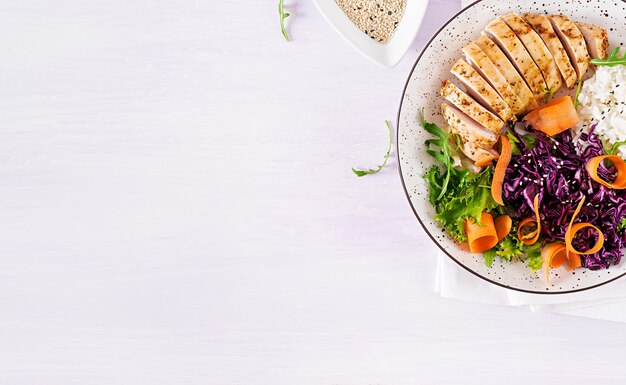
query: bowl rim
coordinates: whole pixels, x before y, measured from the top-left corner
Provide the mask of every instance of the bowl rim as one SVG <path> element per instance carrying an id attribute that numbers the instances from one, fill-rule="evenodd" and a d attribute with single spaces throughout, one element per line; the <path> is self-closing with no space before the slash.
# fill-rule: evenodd
<path id="1" fill-rule="evenodd" d="M 485 0 L 477 0 L 460 10 L 448 19 L 433 35 L 424 46 L 408 74 L 407 79 L 403 88 L 396 118 L 396 142 L 394 148 L 396 153 L 395 157 L 398 165 L 398 170 L 403 190 L 409 204 L 415 216 L 422 227 L 429 237 L 440 250 L 457 264 L 470 273 L 490 283 L 506 289 L 532 294 L 555 295 L 568 294 L 581 292 L 602 286 L 615 281 L 626 276 L 626 272 L 623 273 L 601 283 L 595 284 L 584 288 L 562 291 L 540 291 L 524 289 L 507 285 L 493 280 L 482 275 L 468 267 L 456 258 L 443 247 L 430 232 L 418 214 L 412 202 L 405 183 L 399 149 L 400 119 L 404 98 L 412 76 L 418 63 L 435 38 L 437 38 L 444 28 L 467 10 Z M 625 4 L 626 0 L 620 0 Z"/>

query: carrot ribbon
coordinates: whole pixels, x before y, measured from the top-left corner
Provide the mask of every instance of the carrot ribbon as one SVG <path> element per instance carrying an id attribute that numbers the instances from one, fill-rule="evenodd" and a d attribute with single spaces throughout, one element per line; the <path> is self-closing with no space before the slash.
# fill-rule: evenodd
<path id="1" fill-rule="evenodd" d="M 546 279 L 546 283 L 549 283 L 549 267 L 557 268 L 566 263 L 568 264 L 568 271 L 581 266 L 581 260 L 579 255 L 575 253 L 568 253 L 565 245 L 561 243 L 552 243 L 554 244 L 549 244 L 543 247 L 541 251 L 542 262 L 542 266 Z"/>
<path id="2" fill-rule="evenodd" d="M 466 219 L 464 224 L 465 230 L 468 240 L 470 251 L 474 253 L 479 253 L 490 249 L 498 243 L 498 237 L 492 215 L 483 212 L 479 223 L 476 223 L 473 218 Z"/>
<path id="3" fill-rule="evenodd" d="M 583 205 L 585 200 L 585 196 L 583 196 L 576 209 L 571 219 L 567 230 L 565 234 L 565 241 L 567 249 L 567 253 L 573 253 L 582 255 L 586 255 L 595 253 L 599 251 L 603 246 L 604 240 L 604 236 L 602 232 L 595 226 L 590 223 L 586 222 L 578 223 L 574 224 L 573 222 L 579 213 Z M 578 251 L 573 247 L 572 243 L 575 238 L 577 232 L 587 227 L 591 227 L 597 232 L 598 236 L 597 240 L 595 245 L 588 250 L 584 251 Z"/>
<path id="4" fill-rule="evenodd" d="M 491 191 L 492 196 L 495 201 L 500 205 L 504 205 L 502 197 L 502 191 L 505 174 L 512 155 L 512 147 L 509 140 L 506 135 L 501 135 L 501 153 L 496 164 L 492 180 Z"/>
<path id="5" fill-rule="evenodd" d="M 517 231 L 518 238 L 521 242 L 527 245 L 531 245 L 535 243 L 539 238 L 541 230 L 541 224 L 539 212 L 538 194 L 534 197 L 533 203 L 535 216 L 535 220 L 531 217 L 526 218 L 521 221 L 518 226 L 518 233 Z M 537 224 L 535 229 L 524 234 L 525 227 L 532 224 Z"/>
<path id="6" fill-rule="evenodd" d="M 526 115 L 524 119 L 532 125 L 532 127 L 550 136 L 553 136 L 570 128 L 575 126 L 578 121 L 578 117 L 577 112 L 572 100 L 569 96 L 563 96 L 535 109 Z"/>
<path id="7" fill-rule="evenodd" d="M 500 215 L 495 219 L 494 223 L 498 238 L 498 242 L 504 238 L 510 233 L 512 226 L 512 222 L 511 218 L 507 215 Z"/>
<path id="8" fill-rule="evenodd" d="M 603 156 L 597 156 L 589 160 L 585 167 L 591 179 L 602 185 L 612 189 L 626 189 L 626 162 L 621 157 L 614 155 L 605 155 Z M 611 161 L 617 170 L 617 174 L 614 181 L 610 182 L 603 180 L 598 174 L 598 169 L 604 160 L 608 160 Z"/>

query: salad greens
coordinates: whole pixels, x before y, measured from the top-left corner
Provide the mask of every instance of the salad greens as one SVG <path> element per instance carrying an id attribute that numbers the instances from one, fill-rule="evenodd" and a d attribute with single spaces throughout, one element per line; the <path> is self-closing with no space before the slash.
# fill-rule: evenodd
<path id="1" fill-rule="evenodd" d="M 626 141 L 619 141 L 621 142 L 616 142 L 611 145 L 611 147 L 607 147 L 607 146 L 608 145 L 603 142 L 602 141 L 602 146 L 604 151 L 606 155 L 616 155 L 618 151 L 619 147 L 620 147 L 625 144 L 626 144 Z"/>
<path id="2" fill-rule="evenodd" d="M 618 65 L 626 65 L 626 51 L 622 57 L 619 56 L 620 47 L 616 47 L 610 56 L 605 59 L 601 59 L 597 58 L 591 60 L 591 64 L 602 66 L 607 66 L 612 67 Z"/>
<path id="3" fill-rule="evenodd" d="M 518 257 L 523 255 L 523 244 L 517 239 L 516 231 L 512 231 L 504 238 L 500 242 L 495 249 L 496 249 L 496 254 L 502 258 L 510 262 L 514 257 Z"/>
<path id="4" fill-rule="evenodd" d="M 498 205 L 493 199 L 490 189 L 491 180 L 493 175 L 493 167 L 486 167 L 482 172 L 474 174 L 464 169 L 458 169 L 453 166 L 454 160 L 451 155 L 450 140 L 450 135 L 445 133 L 436 125 L 425 121 L 422 114 L 422 126 L 429 132 L 438 137 L 437 139 L 430 139 L 425 142 L 427 148 L 426 152 L 435 158 L 442 166 L 434 165 L 428 169 L 424 177 L 429 182 L 429 201 L 435 208 L 437 213 L 435 219 L 456 239 L 463 242 L 467 239 L 464 229 L 465 219 L 472 218 L 479 222 L 483 211 L 493 211 Z"/>
<path id="5" fill-rule="evenodd" d="M 526 253 L 526 258 L 525 258 L 528 262 L 528 267 L 534 272 L 542 268 L 541 246 L 542 242 L 538 241 L 531 245 L 525 245 L 524 250 L 525 255 Z"/>
<path id="6" fill-rule="evenodd" d="M 551 98 L 557 90 L 555 86 L 553 86 L 549 88 L 548 87 L 544 87 L 544 91 L 548 92 L 548 93 L 545 99 L 547 100 Z"/>
<path id="7" fill-rule="evenodd" d="M 435 220 L 450 233 L 453 238 L 459 241 L 467 241 L 464 226 L 465 220 L 471 218 L 478 222 L 483 212 L 495 214 L 504 214 L 504 208 L 496 203 L 491 195 L 490 186 L 494 171 L 493 166 L 488 166 L 478 173 L 472 173 L 466 169 L 455 168 L 451 145 L 456 143 L 452 134 L 447 134 L 436 125 L 425 121 L 422 109 L 421 125 L 430 133 L 437 137 L 426 141 L 427 152 L 439 163 L 430 167 L 424 176 L 429 185 L 429 202 L 435 207 L 436 213 Z M 486 266 L 491 267 L 497 257 L 510 262 L 514 259 L 525 261 L 530 269 L 534 272 L 540 269 L 542 265 L 541 248 L 542 242 L 538 241 L 532 245 L 525 245 L 518 239 L 515 225 L 506 236 L 494 247 L 482 253 Z M 510 140 L 512 147 L 512 152 L 516 155 L 522 155 L 518 146 L 522 141 L 526 152 L 537 146 L 538 140 L 530 134 L 517 136 L 508 131 L 507 136 Z M 626 218 L 623 223 L 626 229 Z"/>
<path id="8" fill-rule="evenodd" d="M 487 267 L 492 267 L 494 261 L 496 256 L 496 249 L 494 248 L 492 248 L 488 250 L 484 252 L 483 251 L 483 256 L 485 263 Z"/>
<path id="9" fill-rule="evenodd" d="M 365 171 L 352 168 L 353 173 L 360 177 L 368 175 L 377 173 L 383 169 L 387 163 L 391 151 L 392 143 L 392 132 L 389 121 L 385 120 L 385 123 L 387 127 L 389 136 L 389 142 L 388 149 L 384 157 L 384 162 L 380 165 L 379 165 L 377 169 L 370 169 Z"/>
<path id="10" fill-rule="evenodd" d="M 289 37 L 286 30 L 284 22 L 286 18 L 290 16 L 290 14 L 285 12 L 284 11 L 284 3 L 283 5 L 284 0 L 279 0 L 278 7 L 278 11 L 280 18 L 280 24 L 282 33 L 287 42 L 288 40 L 289 42 Z"/>
<path id="11" fill-rule="evenodd" d="M 512 155 L 520 155 L 521 152 L 518 145 L 521 141 L 514 135 L 513 135 L 511 131 L 507 131 L 506 135 L 510 142 L 512 149 Z M 528 149 L 533 149 L 537 143 L 537 139 L 531 135 L 527 134 L 521 136 L 521 138 Z"/>
<path id="12" fill-rule="evenodd" d="M 452 152 L 449 141 L 451 135 L 447 134 L 436 125 L 435 124 L 426 122 L 424 118 L 424 111 L 422 108 L 421 115 L 421 124 L 426 130 L 428 132 L 436 136 L 438 139 L 429 139 L 425 141 L 427 148 L 426 152 L 432 156 L 443 165 L 446 170 L 443 180 L 439 184 L 439 193 L 436 198 L 436 200 L 440 200 L 446 193 L 451 177 L 455 170 L 453 166 L 454 161 L 451 156 Z M 436 151 L 429 148 L 432 146 L 436 146 L 440 148 L 440 150 Z M 431 195 L 434 190 L 431 187 Z"/>
<path id="13" fill-rule="evenodd" d="M 582 104 L 579 101 L 579 96 L 581 91 L 582 85 L 582 80 L 580 80 L 577 85 L 577 86 L 574 99 L 574 106 L 577 107 Z"/>

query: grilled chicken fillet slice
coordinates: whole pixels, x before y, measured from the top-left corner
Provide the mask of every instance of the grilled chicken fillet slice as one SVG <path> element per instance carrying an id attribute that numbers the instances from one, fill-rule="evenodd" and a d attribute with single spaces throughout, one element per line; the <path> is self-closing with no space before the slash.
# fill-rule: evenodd
<path id="1" fill-rule="evenodd" d="M 497 140 L 497 135 L 492 132 L 487 130 L 458 109 L 446 103 L 442 103 L 442 113 L 452 132 L 458 134 L 464 142 L 468 142 L 478 147 L 490 149 L 494 146 Z"/>
<path id="2" fill-rule="evenodd" d="M 479 162 L 488 159 L 497 159 L 499 155 L 495 150 L 482 148 L 477 146 L 471 142 L 462 142 L 461 151 L 470 159 L 475 162 Z"/>
<path id="3" fill-rule="evenodd" d="M 524 17 L 527 21 L 539 35 L 550 51 L 559 70 L 568 88 L 573 88 L 577 81 L 577 74 L 569 59 L 569 57 L 547 17 L 543 15 L 526 13 Z"/>
<path id="4" fill-rule="evenodd" d="M 505 123 L 499 118 L 481 105 L 455 85 L 446 79 L 442 84 L 440 92 L 441 96 L 451 104 L 463 112 L 469 117 L 490 131 L 497 133 L 501 130 Z"/>
<path id="5" fill-rule="evenodd" d="M 515 93 L 507 81 L 485 54 L 475 43 L 471 43 L 463 48 L 466 60 L 498 93 L 510 108 L 513 114 L 519 115 L 525 112 L 525 106 Z"/>
<path id="6" fill-rule="evenodd" d="M 484 35 L 474 42 L 486 55 L 506 80 L 523 105 L 525 111 L 534 108 L 538 106 L 537 102 L 531 90 L 510 61 L 498 46 L 489 39 Z"/>
<path id="7" fill-rule="evenodd" d="M 554 29 L 564 46 L 572 64 L 576 71 L 578 80 L 582 79 L 588 69 L 590 62 L 590 58 L 584 38 L 577 26 L 566 16 L 561 15 L 550 15 L 549 19 Z"/>
<path id="8" fill-rule="evenodd" d="M 486 108 L 498 116 L 506 122 L 512 118 L 511 110 L 504 100 L 498 94 L 476 70 L 462 59 L 459 59 L 452 68 L 450 72 L 457 77 L 466 89 L 467 92 Z"/>
<path id="9" fill-rule="evenodd" d="M 545 80 L 548 89 L 555 91 L 559 89 L 563 83 L 559 70 L 551 53 L 541 38 L 523 18 L 513 12 L 500 18 L 514 31 L 514 32 L 521 41 L 537 66 L 538 66 Z"/>
<path id="10" fill-rule="evenodd" d="M 609 44 L 607 31 L 600 27 L 582 23 L 575 23 L 582 34 L 587 45 L 588 51 L 592 58 L 606 59 L 608 55 L 607 51 Z"/>
<path id="11" fill-rule="evenodd" d="M 541 100 L 548 94 L 548 88 L 539 69 L 522 43 L 511 29 L 501 20 L 497 19 L 488 24 L 485 30 L 501 48 L 522 76 L 537 99 Z"/>

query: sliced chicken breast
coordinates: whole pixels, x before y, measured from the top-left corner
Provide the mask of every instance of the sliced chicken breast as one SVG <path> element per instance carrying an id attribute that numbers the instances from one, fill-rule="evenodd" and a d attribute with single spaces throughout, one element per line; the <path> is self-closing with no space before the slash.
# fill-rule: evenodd
<path id="1" fill-rule="evenodd" d="M 522 76 L 537 99 L 541 100 L 548 94 L 548 88 L 539 69 L 522 43 L 511 29 L 502 21 L 498 19 L 488 24 L 485 30 L 500 47 L 507 56 L 518 71 Z"/>
<path id="2" fill-rule="evenodd" d="M 579 81 L 585 75 L 590 63 L 590 59 L 585 40 L 581 32 L 571 20 L 567 16 L 561 15 L 550 15 L 549 19 L 554 29 L 566 50 L 572 64 L 576 71 Z"/>
<path id="3" fill-rule="evenodd" d="M 568 88 L 573 88 L 577 81 L 577 75 L 575 70 L 570 61 L 567 53 L 561 42 L 557 36 L 549 20 L 546 16 L 538 14 L 530 14 L 528 13 L 523 16 L 527 21 L 539 35 L 550 51 L 559 70 Z"/>
<path id="4" fill-rule="evenodd" d="M 477 71 L 462 59 L 459 59 L 452 68 L 450 72 L 456 76 L 466 89 L 467 92 L 486 108 L 498 116 L 505 121 L 511 120 L 512 116 L 511 110 L 504 100 L 498 94 Z"/>
<path id="5" fill-rule="evenodd" d="M 539 68 L 543 76 L 549 90 L 556 92 L 563 84 L 560 72 L 549 50 L 541 38 L 523 18 L 513 12 L 500 18 L 513 30 L 513 31 L 523 44 L 535 63 Z"/>
<path id="6" fill-rule="evenodd" d="M 604 59 L 608 57 L 607 49 L 609 44 L 607 31 L 600 27 L 582 23 L 575 23 L 582 34 L 587 45 L 588 51 L 592 58 L 597 58 Z"/>
<path id="7" fill-rule="evenodd" d="M 482 148 L 477 146 L 471 142 L 467 141 L 462 143 L 461 151 L 470 159 L 475 162 L 478 162 L 489 159 L 497 159 L 499 155 L 495 150 Z"/>
<path id="8" fill-rule="evenodd" d="M 497 140 L 497 135 L 492 132 L 487 130 L 470 118 L 464 113 L 458 109 L 446 103 L 442 103 L 442 113 L 452 132 L 458 134 L 464 142 L 469 142 L 480 148 L 490 149 L 494 146 Z"/>
<path id="9" fill-rule="evenodd" d="M 481 49 L 475 43 L 471 43 L 463 48 L 466 60 L 498 93 L 511 109 L 512 114 L 519 115 L 525 112 L 525 108 L 524 104 L 517 96 L 515 92 L 504 77 Z"/>
<path id="10" fill-rule="evenodd" d="M 502 129 L 505 123 L 499 118 L 481 105 L 455 85 L 446 79 L 442 84 L 440 92 L 441 96 L 472 119 L 490 131 L 497 133 Z"/>
<path id="11" fill-rule="evenodd" d="M 486 55 L 506 80 L 512 89 L 524 106 L 524 112 L 530 109 L 536 108 L 538 104 L 531 90 L 510 61 L 498 46 L 485 36 L 484 35 L 474 42 Z"/>

